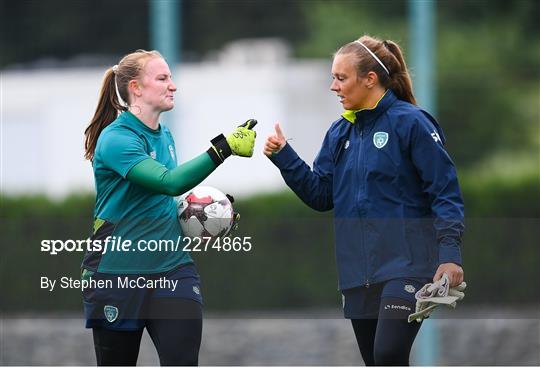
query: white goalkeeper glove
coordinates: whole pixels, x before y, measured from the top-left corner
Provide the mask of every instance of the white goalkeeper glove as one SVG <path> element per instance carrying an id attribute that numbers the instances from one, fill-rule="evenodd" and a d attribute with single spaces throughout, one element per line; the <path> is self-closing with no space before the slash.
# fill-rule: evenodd
<path id="1" fill-rule="evenodd" d="M 448 275 L 445 273 L 437 282 L 425 284 L 415 295 L 416 299 L 417 299 L 415 313 L 409 315 L 408 320 L 409 323 L 415 320 L 419 322 L 429 317 L 433 310 L 440 305 L 444 305 L 455 308 L 458 301 L 463 299 L 465 295 L 463 291 L 466 289 L 466 283 L 464 282 L 453 288 L 448 287 L 450 284 Z"/>

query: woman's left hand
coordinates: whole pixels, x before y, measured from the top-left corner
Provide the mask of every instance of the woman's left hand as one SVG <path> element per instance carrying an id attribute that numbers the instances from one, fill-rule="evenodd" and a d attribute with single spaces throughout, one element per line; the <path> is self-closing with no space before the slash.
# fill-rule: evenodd
<path id="1" fill-rule="evenodd" d="M 433 279 L 434 282 L 438 281 L 442 276 L 445 272 L 447 274 L 450 280 L 450 287 L 455 287 L 462 283 L 464 279 L 464 272 L 461 266 L 453 263 L 442 263 L 438 268 Z"/>

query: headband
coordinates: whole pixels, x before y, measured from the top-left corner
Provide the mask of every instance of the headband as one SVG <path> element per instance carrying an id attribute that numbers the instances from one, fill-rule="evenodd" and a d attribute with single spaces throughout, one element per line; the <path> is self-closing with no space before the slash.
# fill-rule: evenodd
<path id="1" fill-rule="evenodd" d="M 365 45 L 361 42 L 357 40 L 354 42 L 359 44 L 365 48 L 371 55 L 380 65 L 386 72 L 389 76 L 390 75 L 389 71 L 379 58 Z"/>
<path id="2" fill-rule="evenodd" d="M 119 91 L 117 83 L 117 77 L 116 79 L 118 69 L 118 65 L 114 65 L 112 68 L 112 70 L 115 75 L 114 79 L 115 91 L 116 95 L 118 99 L 119 104 L 124 107 L 129 107 L 129 106 L 122 98 Z"/>

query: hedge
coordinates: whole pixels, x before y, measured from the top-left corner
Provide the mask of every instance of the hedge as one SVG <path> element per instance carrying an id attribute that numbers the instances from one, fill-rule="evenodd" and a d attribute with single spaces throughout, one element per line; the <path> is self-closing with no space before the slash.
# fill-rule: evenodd
<path id="1" fill-rule="evenodd" d="M 321 308 L 339 305 L 341 298 L 337 290 L 337 276 L 333 246 L 332 212 L 320 213 L 311 210 L 289 191 L 238 199 L 235 207 L 241 214 L 240 228 L 235 236 L 251 236 L 253 251 L 240 253 L 211 251 L 193 254 L 203 280 L 202 288 L 207 310 L 235 310 Z M 461 183 L 466 206 L 466 231 L 463 243 L 464 267 L 469 287 L 467 302 L 473 304 L 499 304 L 540 303 L 539 249 L 540 227 L 540 182 L 536 174 L 510 180 L 497 178 L 477 180 L 473 177 L 462 178 Z M 40 251 L 41 239 L 86 239 L 90 233 L 94 196 L 90 194 L 76 194 L 59 201 L 54 201 L 43 196 L 0 197 L 2 250 L 0 277 L 2 288 L 0 307 L 3 311 L 16 312 L 43 310 L 65 311 L 82 310 L 79 290 L 56 290 L 52 293 L 40 288 L 40 277 L 58 278 L 65 275 L 78 279 L 82 253 L 76 252 L 50 255 Z"/>

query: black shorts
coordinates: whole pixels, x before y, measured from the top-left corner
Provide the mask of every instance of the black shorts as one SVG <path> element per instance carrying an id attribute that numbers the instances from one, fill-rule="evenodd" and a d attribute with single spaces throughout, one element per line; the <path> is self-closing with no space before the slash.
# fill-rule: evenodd
<path id="1" fill-rule="evenodd" d="M 395 299 L 407 301 L 406 305 L 398 304 L 390 304 L 384 308 L 400 308 L 405 309 L 401 312 L 408 314 L 414 313 L 414 306 L 416 302 L 415 293 L 423 286 L 432 280 L 425 278 L 399 278 L 371 285 L 368 287 L 363 286 L 342 290 L 344 317 L 348 319 L 375 319 L 379 317 L 379 312 L 383 298 L 391 300 Z"/>
<path id="2" fill-rule="evenodd" d="M 185 264 L 166 272 L 154 274 L 122 275 L 83 271 L 83 278 L 87 279 L 91 278 L 100 285 L 83 289 L 83 300 L 87 328 L 99 327 L 117 330 L 137 330 L 144 327 L 147 319 L 192 318 L 188 316 L 177 316 L 174 310 L 161 310 L 158 315 L 150 315 L 150 303 L 157 298 L 179 298 L 190 299 L 202 304 L 202 297 L 200 289 L 200 278 L 194 263 Z"/>

